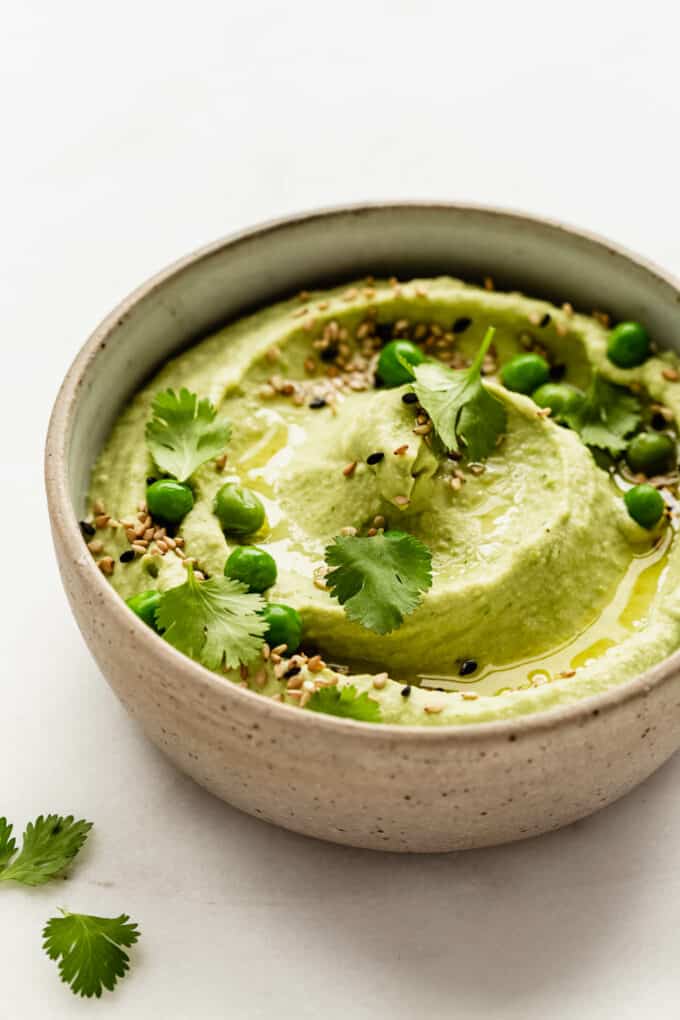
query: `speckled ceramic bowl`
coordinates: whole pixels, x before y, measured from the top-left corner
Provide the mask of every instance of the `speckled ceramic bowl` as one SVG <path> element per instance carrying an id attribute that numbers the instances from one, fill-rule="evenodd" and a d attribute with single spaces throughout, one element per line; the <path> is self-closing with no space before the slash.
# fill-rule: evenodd
<path id="1" fill-rule="evenodd" d="M 46 481 L 53 536 L 65 589 L 85 640 L 117 695 L 151 738 L 184 771 L 221 798 L 251 814 L 308 835 L 357 846 L 395 851 L 443 851 L 504 842 L 554 829 L 586 815 L 622 796 L 658 768 L 680 744 L 680 652 L 632 682 L 577 704 L 512 721 L 433 729 L 355 723 L 278 704 L 224 681 L 174 650 L 128 610 L 94 565 L 78 530 L 91 466 L 123 404 L 155 368 L 192 341 L 249 310 L 306 287 L 369 274 L 424 275 L 447 273 L 476 281 L 491 273 L 500 289 L 512 288 L 590 309 L 604 305 L 618 317 L 644 320 L 653 335 L 680 338 L 679 283 L 644 261 L 604 241 L 556 224 L 502 211 L 446 205 L 402 204 L 347 208 L 309 214 L 259 227 L 205 248 L 159 274 L 126 299 L 91 336 L 72 365 L 55 404 L 47 440 Z"/>

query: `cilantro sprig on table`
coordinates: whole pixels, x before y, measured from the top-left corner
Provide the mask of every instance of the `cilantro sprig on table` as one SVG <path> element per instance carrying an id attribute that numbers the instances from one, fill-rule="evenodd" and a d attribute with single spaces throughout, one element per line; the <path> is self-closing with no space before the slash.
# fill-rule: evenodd
<path id="1" fill-rule="evenodd" d="M 51 959 L 60 960 L 59 969 L 62 980 L 70 985 L 74 993 L 84 996 L 100 996 L 104 987 L 112 991 L 118 979 L 123 977 L 129 968 L 129 958 L 121 947 L 129 947 L 137 941 L 140 931 L 135 923 L 129 924 L 129 917 L 105 918 L 62 911 L 62 916 L 50 918 L 43 931 L 43 947 Z M 82 848 L 92 827 L 92 823 L 69 816 L 41 815 L 25 828 L 20 851 L 13 833 L 13 825 L 4 817 L 0 818 L 0 881 L 13 881 L 26 886 L 39 886 L 60 875 Z"/>
<path id="2" fill-rule="evenodd" d="M 250 662 L 260 654 L 268 624 L 260 614 L 266 605 L 261 595 L 250 592 L 245 584 L 232 578 L 217 576 L 205 581 L 197 581 L 192 566 L 188 564 L 186 582 L 163 593 L 156 614 L 156 621 L 165 639 L 173 646 L 211 669 L 217 669 L 223 664 L 229 669 Z"/>
<path id="3" fill-rule="evenodd" d="M 84 997 L 101 996 L 103 989 L 113 990 L 119 978 L 124 977 L 129 968 L 129 957 L 122 947 L 128 948 L 137 942 L 140 934 L 137 923 L 131 923 L 128 915 L 123 914 L 114 918 L 107 918 L 90 915 L 71 913 L 60 908 L 63 916 L 50 918 L 43 930 L 43 947 L 49 958 L 59 961 L 59 973 L 62 980 L 69 985 L 74 993 Z"/>
<path id="4" fill-rule="evenodd" d="M 628 391 L 603 379 L 596 371 L 592 378 L 590 386 L 583 399 L 575 409 L 564 415 L 564 421 L 579 434 L 585 444 L 605 451 L 615 456 L 623 451 L 627 445 L 626 437 L 634 431 L 641 421 L 641 412 L 640 403 L 635 396 Z"/>
<path id="5" fill-rule="evenodd" d="M 387 634 L 399 626 L 404 617 L 415 610 L 432 583 L 432 561 L 430 551 L 415 537 L 395 529 L 372 537 L 337 537 L 325 551 L 325 563 L 331 568 L 324 580 L 333 595 L 344 607 L 348 618 L 379 634 Z"/>
<path id="6" fill-rule="evenodd" d="M 472 363 L 468 369 L 452 370 L 437 362 L 424 362 L 411 368 L 414 378 L 413 387 L 420 403 L 429 416 L 436 434 L 447 451 L 466 454 L 471 461 L 486 459 L 494 449 L 499 436 L 506 430 L 507 415 L 503 404 L 485 388 L 481 376 L 481 366 L 493 339 L 495 330 L 490 326 Z"/>
<path id="7" fill-rule="evenodd" d="M 335 686 L 322 688 L 314 693 L 307 704 L 307 708 L 320 713 L 367 722 L 378 723 L 382 721 L 380 706 L 365 692 L 358 694 L 356 687 L 350 684 L 339 687 Z"/>
<path id="8" fill-rule="evenodd" d="M 76 821 L 73 816 L 50 815 L 40 816 L 34 822 L 27 825 L 23 835 L 21 850 L 17 854 L 17 844 L 12 834 L 13 826 L 4 818 L 0 818 L 0 882 L 11 881 L 30 886 L 37 886 L 45 883 L 62 872 L 83 846 L 92 827 L 92 823 L 82 820 Z"/>
<path id="9" fill-rule="evenodd" d="M 221 453 L 230 438 L 231 430 L 229 423 L 216 421 L 216 410 L 208 399 L 202 399 L 183 387 L 178 394 L 171 389 L 158 393 L 152 403 L 152 419 L 147 423 L 145 433 L 148 448 L 158 468 L 182 482 L 187 480 L 196 469 L 207 460 Z"/>

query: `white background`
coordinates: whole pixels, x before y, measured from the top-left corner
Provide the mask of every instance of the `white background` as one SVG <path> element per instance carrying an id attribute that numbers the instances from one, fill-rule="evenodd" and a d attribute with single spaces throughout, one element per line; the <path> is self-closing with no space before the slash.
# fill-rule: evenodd
<path id="1" fill-rule="evenodd" d="M 384 856 L 314 843 L 242 816 L 181 777 L 144 739 L 105 685 L 75 628 L 53 563 L 41 479 L 41 450 L 50 406 L 62 375 L 87 334 L 120 298 L 152 272 L 196 246 L 261 219 L 322 204 L 394 197 L 457 199 L 502 204 L 559 217 L 608 235 L 679 271 L 678 215 L 680 104 L 677 19 L 671 2 L 430 2 L 346 2 L 96 3 L 19 0 L 4 7 L 0 32 L 1 457 L 0 810 L 20 826 L 41 811 L 72 812 L 95 821 L 95 832 L 67 882 L 34 890 L 0 888 L 0 1019 L 17 1020 L 85 1017 L 376 1020 L 383 1018 L 550 1020 L 677 1018 L 680 1006 L 680 761 L 675 760 L 624 802 L 558 834 L 505 848 L 428 858 Z M 75 1000 L 40 949 L 40 927 L 59 904 L 91 914 L 131 913 L 144 930 L 129 977 L 100 1003 Z"/>

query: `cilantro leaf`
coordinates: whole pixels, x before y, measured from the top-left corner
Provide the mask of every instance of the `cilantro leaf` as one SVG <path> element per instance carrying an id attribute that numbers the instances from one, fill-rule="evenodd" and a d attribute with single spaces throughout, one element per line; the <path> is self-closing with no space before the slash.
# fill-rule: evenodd
<path id="1" fill-rule="evenodd" d="M 186 480 L 205 461 L 222 452 L 230 437 L 231 429 L 227 422 L 215 423 L 216 411 L 208 399 L 200 399 L 186 388 L 182 388 L 178 395 L 171 389 L 158 393 L 153 401 L 152 408 L 153 417 L 147 424 L 145 433 L 148 448 L 157 466 L 181 482 Z"/>
<path id="2" fill-rule="evenodd" d="M 261 595 L 249 592 L 245 583 L 219 575 L 201 583 L 194 577 L 193 568 L 189 564 L 186 582 L 163 593 L 156 614 L 156 623 L 164 630 L 163 637 L 176 648 L 212 669 L 217 669 L 224 663 L 228 669 L 252 661 L 260 652 L 267 627 L 265 620 L 259 615 L 265 604 Z"/>
<path id="3" fill-rule="evenodd" d="M 21 851 L 15 856 L 16 844 L 11 835 L 11 828 L 4 819 L 0 820 L 0 876 L 0 881 L 14 881 L 31 886 L 43 884 L 60 873 L 84 845 L 93 824 L 83 820 L 75 821 L 73 816 L 41 815 L 32 823 L 28 824 L 23 835 Z"/>
<path id="4" fill-rule="evenodd" d="M 595 372 L 588 390 L 583 400 L 575 409 L 564 415 L 565 422 L 578 433 L 585 444 L 604 450 L 614 455 L 623 451 L 627 444 L 626 438 L 637 426 L 641 420 L 640 402 L 629 391 L 604 380 Z"/>
<path id="5" fill-rule="evenodd" d="M 412 612 L 422 601 L 422 593 L 430 588 L 432 583 L 431 554 L 427 547 L 412 536 L 400 531 L 394 530 L 371 537 L 337 537 L 325 551 L 325 561 L 331 569 L 325 579 L 331 593 L 344 607 L 348 618 L 380 634 L 387 634 L 402 624 L 404 616 Z"/>
<path id="6" fill-rule="evenodd" d="M 43 948 L 50 958 L 58 961 L 61 980 L 70 985 L 73 992 L 84 997 L 100 997 L 103 989 L 113 990 L 118 979 L 124 977 L 129 968 L 129 956 L 121 947 L 129 947 L 136 943 L 140 934 L 136 923 L 129 923 L 129 916 L 124 914 L 114 918 L 106 918 L 90 915 L 70 913 L 61 909 L 62 917 L 52 917 L 43 929 Z"/>
<path id="7" fill-rule="evenodd" d="M 452 370 L 437 362 L 424 362 L 412 368 L 415 378 L 413 387 L 421 405 L 429 415 L 436 433 L 447 450 L 461 453 L 461 446 L 471 461 L 483 460 L 494 450 L 498 436 L 505 430 L 507 417 L 503 404 L 486 389 L 481 378 L 481 365 L 495 333 L 492 326 L 487 331 L 475 359 L 468 369 Z"/>
<path id="8" fill-rule="evenodd" d="M 354 685 L 347 685 L 340 687 L 328 687 L 322 688 L 314 693 L 307 704 L 307 708 L 317 712 L 367 722 L 378 723 L 382 721 L 380 706 L 365 692 L 359 695 Z"/>
<path id="9" fill-rule="evenodd" d="M 13 827 L 4 816 L 0 820 L 0 872 L 7 864 L 11 859 L 16 851 L 16 840 L 12 835 Z"/>

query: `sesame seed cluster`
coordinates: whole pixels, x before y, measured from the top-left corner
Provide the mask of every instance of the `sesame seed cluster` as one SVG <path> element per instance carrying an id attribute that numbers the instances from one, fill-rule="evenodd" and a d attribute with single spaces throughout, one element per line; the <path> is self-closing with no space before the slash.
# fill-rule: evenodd
<path id="1" fill-rule="evenodd" d="M 86 520 L 80 522 L 80 527 L 100 570 L 107 576 L 112 576 L 117 562 L 111 555 L 100 555 L 105 549 L 105 544 L 100 533 L 122 529 L 130 546 L 119 555 L 119 562 L 126 564 L 137 558 L 147 554 L 154 557 L 163 556 L 171 552 L 178 558 L 192 564 L 196 562 L 193 558 L 187 557 L 184 550 L 185 542 L 181 536 L 171 536 L 165 527 L 154 522 L 149 512 L 145 501 L 141 501 L 138 505 L 135 519 L 128 518 L 119 520 L 110 515 L 102 502 L 98 500 L 92 506 L 92 521 Z M 202 576 L 199 571 L 195 576 Z"/>

